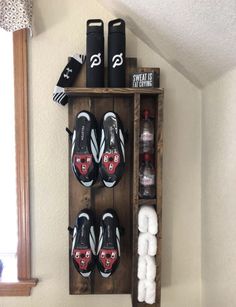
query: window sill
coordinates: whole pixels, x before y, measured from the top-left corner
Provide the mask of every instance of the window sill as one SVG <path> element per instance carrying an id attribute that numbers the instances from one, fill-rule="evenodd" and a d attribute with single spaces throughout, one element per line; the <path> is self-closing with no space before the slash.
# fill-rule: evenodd
<path id="1" fill-rule="evenodd" d="M 0 296 L 29 296 L 31 292 L 31 288 L 36 286 L 38 281 L 37 279 L 31 279 L 29 280 L 24 280 L 13 282 L 0 282 Z"/>

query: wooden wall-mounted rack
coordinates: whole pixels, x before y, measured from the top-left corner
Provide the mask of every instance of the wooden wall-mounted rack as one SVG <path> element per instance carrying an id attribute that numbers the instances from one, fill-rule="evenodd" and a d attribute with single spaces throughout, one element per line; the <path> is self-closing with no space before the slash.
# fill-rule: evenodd
<path id="1" fill-rule="evenodd" d="M 161 267 L 162 193 L 162 160 L 163 142 L 162 137 L 163 115 L 163 100 L 164 90 L 160 88 L 147 89 L 135 88 L 85 88 L 85 68 L 83 68 L 76 83 L 76 87 L 65 89 L 65 93 L 70 96 L 69 107 L 69 128 L 73 130 L 75 117 L 77 113 L 83 110 L 91 111 L 99 121 L 104 113 L 108 111 L 114 111 L 119 114 L 129 138 L 126 147 L 126 171 L 119 184 L 115 187 L 110 189 L 106 188 L 99 182 L 89 189 L 84 187 L 79 184 L 70 168 L 69 175 L 69 224 L 73 225 L 77 215 L 80 210 L 86 207 L 95 209 L 96 213 L 100 215 L 104 209 L 112 207 L 117 211 L 121 225 L 125 227 L 125 233 L 121 240 L 121 259 L 119 267 L 115 273 L 110 277 L 106 279 L 101 277 L 97 271 L 88 279 L 81 277 L 75 269 L 70 259 L 70 294 L 126 294 L 130 293 L 132 297 L 133 306 L 151 306 L 144 303 L 138 303 L 137 298 L 137 266 L 138 256 L 137 252 L 138 230 L 137 220 L 139 207 L 142 205 L 149 205 L 154 206 L 157 212 L 159 224 L 158 241 L 158 249 L 156 257 L 157 272 L 156 281 L 156 302 L 153 306 L 160 307 L 161 278 L 160 280 Z M 151 115 L 155 120 L 155 151 L 156 183 L 156 198 L 151 200 L 139 199 L 138 193 L 139 185 L 139 145 L 140 113 L 147 108 L 151 111 Z M 137 71 L 137 59 L 131 58 L 127 60 L 127 81 L 128 75 L 132 72 Z"/>

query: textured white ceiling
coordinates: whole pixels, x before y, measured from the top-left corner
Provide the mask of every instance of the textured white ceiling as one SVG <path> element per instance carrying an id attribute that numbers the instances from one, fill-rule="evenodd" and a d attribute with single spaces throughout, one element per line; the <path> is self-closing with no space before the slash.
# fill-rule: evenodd
<path id="1" fill-rule="evenodd" d="M 204 86 L 211 81 L 218 77 L 223 73 L 236 67 L 236 0 L 165 0 L 161 1 L 157 0 L 97 0 L 116 16 L 124 18 L 130 30 L 168 61 L 172 65 L 195 84 L 200 87 Z"/>

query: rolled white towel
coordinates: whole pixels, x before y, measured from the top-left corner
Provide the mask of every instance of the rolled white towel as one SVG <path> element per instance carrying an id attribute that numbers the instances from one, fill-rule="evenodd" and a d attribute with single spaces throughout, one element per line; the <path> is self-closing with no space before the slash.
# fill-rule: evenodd
<path id="1" fill-rule="evenodd" d="M 140 280 L 144 280 L 146 278 L 147 270 L 147 265 L 145 257 L 147 256 L 139 256 L 138 259 L 138 266 L 137 275 Z"/>
<path id="2" fill-rule="evenodd" d="M 140 302 L 144 302 L 146 297 L 146 287 L 145 280 L 139 280 L 138 283 L 138 301 Z"/>
<path id="3" fill-rule="evenodd" d="M 138 285 L 138 301 L 140 302 L 144 302 L 144 301 L 148 304 L 153 304 L 155 303 L 156 295 L 156 283 L 152 281 L 144 280 L 139 280 Z"/>
<path id="4" fill-rule="evenodd" d="M 138 228 L 140 232 L 149 232 L 154 235 L 156 235 L 158 231 L 158 222 L 157 215 L 155 209 L 151 206 L 142 206 L 139 211 L 138 216 Z"/>
<path id="5" fill-rule="evenodd" d="M 139 256 L 138 261 L 138 278 L 141 280 L 145 279 L 150 281 L 154 281 L 156 276 L 156 268 L 155 257 L 147 255 L 145 256 Z"/>
<path id="6" fill-rule="evenodd" d="M 140 233 L 138 239 L 138 254 L 141 256 L 147 255 L 154 256 L 156 255 L 157 249 L 157 240 L 156 236 L 153 235 L 148 232 L 144 233 Z"/>
<path id="7" fill-rule="evenodd" d="M 153 281 L 145 280 L 146 292 L 145 298 L 145 302 L 148 304 L 154 304 L 156 299 L 156 283 Z"/>

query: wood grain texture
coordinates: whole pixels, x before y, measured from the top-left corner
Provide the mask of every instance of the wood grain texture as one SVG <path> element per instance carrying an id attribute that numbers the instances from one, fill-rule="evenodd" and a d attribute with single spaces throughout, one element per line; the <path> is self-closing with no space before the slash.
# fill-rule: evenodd
<path id="1" fill-rule="evenodd" d="M 106 279 L 102 278 L 96 269 L 92 277 L 86 281 L 82 280 L 77 272 L 72 267 L 70 262 L 70 293 L 77 294 L 108 294 L 131 293 L 133 306 L 138 306 L 142 307 L 151 306 L 144 303 L 138 303 L 137 298 L 137 266 L 138 256 L 137 252 L 138 232 L 138 210 L 141 205 L 150 205 L 156 208 L 159 221 L 158 250 L 156 258 L 157 268 L 157 301 L 153 306 L 160 307 L 160 292 L 161 286 L 160 282 L 161 262 L 161 246 L 160 242 L 161 236 L 162 181 L 162 115 L 163 89 L 156 88 L 152 89 L 122 88 L 85 88 L 84 75 L 86 70 L 82 70 L 82 76 L 79 77 L 76 84 L 77 88 L 68 88 L 64 91 L 70 96 L 69 111 L 69 116 L 70 128 L 77 112 L 82 109 L 89 110 L 94 114 L 99 122 L 106 111 L 114 111 L 118 113 L 129 136 L 128 142 L 126 145 L 126 170 L 122 179 L 118 185 L 111 189 L 105 188 L 100 180 L 90 189 L 90 193 L 84 191 L 85 188 L 80 186 L 71 171 L 70 184 L 69 188 L 70 201 L 69 205 L 70 215 L 70 222 L 74 222 L 75 217 L 79 209 L 87 206 L 93 208 L 96 212 L 98 218 L 104 210 L 110 207 L 116 210 L 120 219 L 121 226 L 125 226 L 125 233 L 121 240 L 121 260 L 120 265 L 116 272 L 110 278 Z M 151 116 L 155 122 L 155 149 L 154 158 L 156 166 L 156 198 L 152 200 L 139 199 L 138 195 L 139 183 L 139 148 L 140 118 L 142 111 L 147 108 L 150 109 Z M 127 60 L 127 77 L 130 72 L 137 70 L 135 58 Z"/>
<path id="2" fill-rule="evenodd" d="M 157 164 L 156 173 L 157 181 L 156 179 L 157 191 L 157 197 L 158 219 L 159 224 L 158 227 L 158 246 L 156 260 L 157 267 L 156 284 L 156 299 L 157 303 L 156 306 L 159 307 L 161 303 L 161 251 L 162 229 L 162 186 L 163 178 L 162 180 L 163 158 L 163 112 L 164 92 L 156 97 L 156 112 L 157 116 L 156 127 L 156 158 Z"/>
<path id="3" fill-rule="evenodd" d="M 157 84 L 155 85 L 159 87 L 160 81 L 160 68 L 154 67 L 139 67 L 138 70 L 138 72 L 155 72 L 157 76 L 157 79 L 155 80 Z"/>
<path id="4" fill-rule="evenodd" d="M 31 288 L 36 286 L 38 282 L 38 280 L 36 279 L 28 279 L 24 281 L 12 282 L 13 283 L 1 282 L 0 285 L 0 296 L 29 296 L 31 293 Z"/>
<path id="5" fill-rule="evenodd" d="M 139 199 L 138 203 L 140 206 L 145 205 L 151 205 L 149 206 L 155 205 L 156 207 L 156 204 L 157 200 L 155 199 Z"/>
<path id="6" fill-rule="evenodd" d="M 134 94 L 133 117 L 133 158 L 132 181 L 132 197 L 133 219 L 133 240 L 132 275 L 132 301 L 133 307 L 137 306 L 137 281 L 138 283 L 137 276 L 138 251 L 138 211 L 139 205 L 138 207 L 139 198 L 138 194 L 139 186 L 139 145 L 140 123 L 140 94 Z"/>
<path id="7" fill-rule="evenodd" d="M 70 153 L 69 156 L 69 225 L 74 225 L 79 211 L 85 208 L 91 207 L 91 190 L 82 186 L 77 180 L 71 168 Z M 70 271 L 69 269 L 70 277 L 70 294 L 87 294 L 91 293 L 91 282 L 89 278 L 83 278 L 75 269 L 70 256 Z M 71 104 L 69 101 L 69 128 L 73 130 L 75 119 L 77 113 L 83 110 L 90 111 L 90 99 L 85 97 L 81 98 L 75 98 Z M 69 141 L 69 148 L 71 148 L 71 145 Z M 69 241 L 71 246 L 71 240 Z"/>
<path id="8" fill-rule="evenodd" d="M 121 259 L 118 270 L 119 274 L 114 274 L 113 282 L 114 286 L 114 290 L 118 289 L 122 293 L 131 293 L 131 278 L 132 256 L 132 247 L 131 243 L 132 239 L 132 216 L 131 193 L 131 182 L 132 156 L 132 148 L 130 141 L 126 141 L 125 145 L 126 163 L 124 175 L 119 183 L 114 189 L 114 208 L 118 214 L 120 221 L 121 226 L 124 227 L 124 233 L 121 237 Z M 132 118 L 132 112 L 133 102 L 132 98 L 128 97 L 114 97 L 114 110 L 120 117 L 124 127 L 124 131 L 127 132 L 129 140 L 132 140 L 133 135 Z"/>
<path id="9" fill-rule="evenodd" d="M 163 142 L 162 138 L 163 116 L 163 93 L 155 96 L 145 96 L 141 95 L 140 107 L 141 113 L 141 117 L 144 110 L 147 109 L 150 111 L 150 117 L 154 120 L 155 138 L 155 149 L 153 157 L 153 162 L 155 166 L 156 172 L 156 199 L 139 199 L 139 206 L 146 205 L 152 205 L 156 210 L 158 218 L 158 225 L 159 223 L 157 239 L 158 245 L 156 259 L 156 267 L 157 271 L 156 276 L 156 300 L 155 304 L 151 305 L 143 303 L 136 302 L 137 307 L 146 307 L 151 306 L 160 307 L 161 293 L 161 241 L 162 219 L 162 168 Z"/>
<path id="10" fill-rule="evenodd" d="M 69 87 L 64 89 L 64 92 L 69 96 L 93 96 L 100 95 L 98 96 L 105 95 L 111 95 L 109 96 L 116 95 L 133 95 L 136 93 L 146 95 L 154 95 L 158 94 L 163 93 L 163 89 L 161 88 L 94 88 L 74 87 Z"/>
<path id="11" fill-rule="evenodd" d="M 138 72 L 156 72 L 158 76 L 159 75 L 160 77 L 160 68 L 158 67 L 139 67 L 138 70 Z"/>
<path id="12" fill-rule="evenodd" d="M 138 72 L 155 72 L 159 74 L 160 74 L 160 68 L 156 67 L 139 67 L 138 70 Z"/>
<path id="13" fill-rule="evenodd" d="M 80 210 L 86 208 L 91 207 L 91 190 L 84 187 L 78 182 L 71 168 L 71 157 L 70 153 L 71 149 L 71 142 L 69 141 L 69 200 L 69 225 L 73 226 L 75 224 L 76 218 Z M 92 293 L 91 284 L 91 278 L 84 278 L 76 271 L 69 254 L 69 266 L 70 294 L 88 294 Z M 76 115 L 83 110 L 91 111 L 91 101 L 89 97 L 76 97 L 72 100 L 69 100 L 69 105 L 68 109 L 69 115 L 69 128 L 72 132 L 74 128 Z M 75 83 L 78 86 L 85 86 L 85 65 L 83 65 L 82 70 L 77 79 Z M 71 238 L 69 238 L 69 246 L 71 246 Z"/>
<path id="14" fill-rule="evenodd" d="M 150 118 L 154 121 L 154 126 L 157 121 L 156 112 L 156 96 L 147 95 L 141 95 L 140 102 L 140 120 L 141 122 L 143 118 L 143 114 L 144 110 L 148 110 L 150 114 Z M 138 202 L 139 206 L 146 205 L 150 205 L 157 209 L 157 200 L 156 198 L 154 199 L 139 199 Z M 136 301 L 136 305 L 137 307 L 141 307 L 156 306 L 156 304 L 151 305 L 144 303 L 146 302 L 141 303 Z M 155 156 L 156 151 L 154 151 L 153 159 L 153 163 L 156 168 L 156 154 Z M 144 155 L 140 155 L 139 158 L 140 164 Z M 155 136 L 157 135 L 156 126 L 155 129 Z M 138 279 L 136 275 L 137 281 L 138 283 Z M 154 143 L 154 148 L 156 147 Z M 138 255 L 137 257 L 137 262 L 138 260 Z M 157 179 L 156 182 L 157 184 Z"/>
<path id="15" fill-rule="evenodd" d="M 30 227 L 29 204 L 29 173 L 28 130 L 28 105 L 27 82 L 27 61 L 26 38 L 26 32 L 20 31 L 13 36 L 14 50 L 14 65 L 15 87 L 15 121 L 16 129 L 15 127 L 16 135 L 16 169 L 17 191 L 18 221 L 18 236 L 19 234 L 18 243 L 18 278 L 26 278 L 30 276 Z"/>
<path id="16" fill-rule="evenodd" d="M 86 206 L 91 206 L 96 212 L 98 221 L 102 212 L 109 207 L 114 208 L 117 212 L 121 223 L 126 229 L 125 234 L 121 239 L 121 252 L 123 255 L 118 270 L 109 278 L 105 279 L 100 276 L 96 269 L 90 279 L 85 280 L 77 273 L 70 260 L 70 294 L 83 294 L 96 293 L 94 294 L 130 293 L 131 281 L 131 277 L 127 278 L 127 273 L 131 276 L 131 259 L 132 245 L 130 244 L 132 227 L 132 213 L 130 199 L 131 188 L 130 177 L 130 173 L 126 172 L 121 181 L 116 187 L 111 189 L 105 188 L 100 180 L 90 189 L 85 189 L 91 193 L 85 195 L 84 187 L 81 188 L 70 169 L 69 190 L 69 196 L 70 224 L 73 225 L 76 216 L 79 210 Z M 99 124 L 104 113 L 108 111 L 114 111 L 118 113 L 122 120 L 125 130 L 127 130 L 132 138 L 132 121 L 130 121 L 133 99 L 119 94 L 115 97 L 112 95 L 99 95 L 95 96 L 85 95 L 79 95 L 70 100 L 69 105 L 69 128 L 73 129 L 75 115 L 82 109 L 89 110 L 94 114 Z M 85 69 L 83 68 L 76 82 L 76 86 L 80 89 L 85 86 Z M 129 169 L 132 158 L 131 155 L 131 146 L 127 143 L 126 150 L 127 160 L 126 167 Z M 91 90 L 95 89 L 89 89 L 88 94 Z"/>
<path id="17" fill-rule="evenodd" d="M 94 205 L 98 221 L 103 211 L 109 208 L 113 208 L 114 204 L 114 188 L 107 188 L 103 186 L 102 182 L 98 182 L 96 187 L 93 189 Z M 93 289 L 94 293 L 99 294 L 111 294 L 114 292 L 113 281 L 114 275 L 108 278 L 103 278 L 100 274 L 96 268 L 94 275 L 94 282 Z M 99 124 L 105 112 L 113 110 L 114 104 L 113 97 L 104 97 L 102 98 L 93 98 L 93 112 L 97 119 Z"/>

